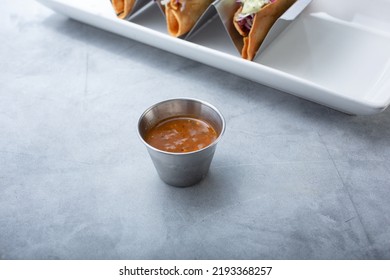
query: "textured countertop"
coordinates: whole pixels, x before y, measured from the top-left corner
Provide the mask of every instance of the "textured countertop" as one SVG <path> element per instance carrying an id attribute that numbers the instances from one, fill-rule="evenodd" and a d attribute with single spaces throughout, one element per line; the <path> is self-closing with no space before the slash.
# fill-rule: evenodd
<path id="1" fill-rule="evenodd" d="M 0 7 L 0 259 L 390 259 L 390 110 L 371 116 L 350 116 L 137 42 L 102 31 L 59 15 L 31 0 L 2 0 Z M 213 103 L 224 115 L 227 122 L 226 133 L 218 146 L 208 177 L 198 185 L 186 189 L 167 186 L 159 179 L 145 148 L 137 136 L 136 127 L 139 115 L 148 107 L 161 100 L 182 96 L 197 98 Z"/>

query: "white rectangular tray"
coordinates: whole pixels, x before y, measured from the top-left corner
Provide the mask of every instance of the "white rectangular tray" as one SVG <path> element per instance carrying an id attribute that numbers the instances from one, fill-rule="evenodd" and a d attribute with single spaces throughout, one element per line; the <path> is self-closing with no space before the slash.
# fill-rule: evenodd
<path id="1" fill-rule="evenodd" d="M 327 106 L 350 114 L 365 115 L 378 113 L 386 109 L 390 102 L 390 17 L 390 0 L 371 0 L 367 6 L 367 1 L 359 0 L 313 0 L 309 7 L 252 62 L 242 59 L 220 24 L 215 20 L 198 32 L 190 41 L 174 38 L 167 35 L 165 23 L 160 11 L 150 8 L 131 22 L 117 19 L 108 0 L 37 0 L 51 9 L 77 20 L 94 26 L 159 48 L 226 71 L 248 79 Z"/>

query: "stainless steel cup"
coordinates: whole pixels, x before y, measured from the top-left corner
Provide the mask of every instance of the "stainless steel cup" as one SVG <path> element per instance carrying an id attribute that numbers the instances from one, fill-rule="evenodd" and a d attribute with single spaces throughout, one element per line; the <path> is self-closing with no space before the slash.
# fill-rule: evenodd
<path id="1" fill-rule="evenodd" d="M 142 141 L 146 146 L 155 167 L 161 179 L 166 183 L 173 186 L 180 186 L 182 187 L 194 185 L 200 181 L 207 175 L 216 147 L 224 132 L 225 128 L 225 121 L 221 113 L 213 106 L 203 101 L 189 98 L 178 98 L 163 101 L 156 104 L 147 109 L 141 116 L 138 123 L 138 133 Z M 177 116 L 188 116 L 201 119 L 209 123 L 215 130 L 218 136 L 216 140 L 208 146 L 202 149 L 196 151 L 184 153 L 173 153 L 160 150 L 148 144 L 145 140 L 145 136 L 149 129 L 153 127 L 162 120 Z"/>

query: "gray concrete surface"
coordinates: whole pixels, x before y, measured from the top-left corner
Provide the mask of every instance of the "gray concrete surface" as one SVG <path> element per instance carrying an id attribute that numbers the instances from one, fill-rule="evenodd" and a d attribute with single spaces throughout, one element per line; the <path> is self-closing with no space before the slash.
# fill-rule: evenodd
<path id="1" fill-rule="evenodd" d="M 373 116 L 350 116 L 148 46 L 90 27 L 54 13 L 32 0 L 2 0 L 0 7 L 0 259 L 390 259 L 390 110 Z M 191 188 L 174 188 L 160 182 L 145 148 L 136 136 L 136 125 L 139 115 L 150 105 L 161 100 L 179 96 L 200 98 L 213 104 L 223 112 L 227 121 L 226 133 L 217 150 L 209 174 L 203 182 Z"/>

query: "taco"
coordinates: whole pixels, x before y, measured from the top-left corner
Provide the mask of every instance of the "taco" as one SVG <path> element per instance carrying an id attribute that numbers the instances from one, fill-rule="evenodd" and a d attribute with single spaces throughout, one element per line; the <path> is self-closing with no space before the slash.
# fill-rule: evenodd
<path id="1" fill-rule="evenodd" d="M 130 14 L 133 7 L 136 1 L 137 0 L 111 0 L 112 5 L 116 14 L 118 18 L 123 19 L 124 19 Z"/>
<path id="2" fill-rule="evenodd" d="M 178 37 L 185 34 L 190 31 L 200 17 L 214 0 L 161 0 L 161 4 L 165 7 L 165 13 L 166 17 L 167 27 L 169 34 L 175 37 Z"/>
<path id="3" fill-rule="evenodd" d="M 236 29 L 243 38 L 243 43 L 244 43 L 241 54 L 244 59 L 253 60 L 260 46 L 271 28 L 278 18 L 288 9 L 293 5 L 296 0 L 238 0 L 242 3 L 240 7 L 236 12 L 233 19 L 233 23 Z"/>

